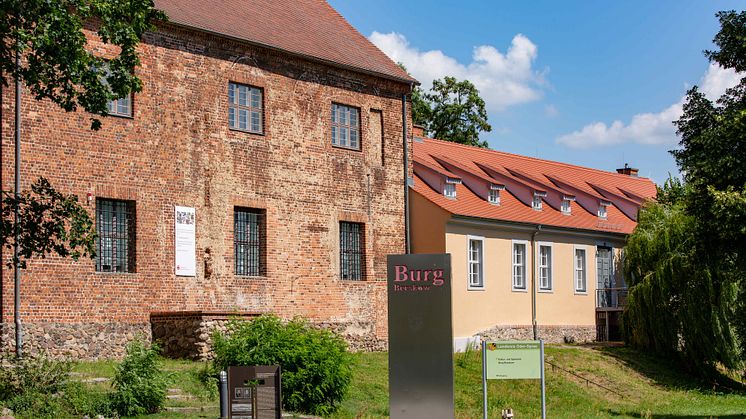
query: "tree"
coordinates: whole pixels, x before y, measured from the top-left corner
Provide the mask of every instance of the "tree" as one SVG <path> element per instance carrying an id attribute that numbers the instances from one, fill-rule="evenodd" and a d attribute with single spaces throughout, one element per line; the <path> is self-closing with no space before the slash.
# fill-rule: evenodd
<path id="1" fill-rule="evenodd" d="M 426 124 L 426 130 L 432 137 L 444 140 L 481 147 L 488 147 L 487 142 L 479 139 L 479 132 L 490 132 L 492 128 L 489 124 L 484 102 L 475 86 L 469 80 L 458 81 L 453 77 L 447 76 L 440 80 L 435 80 L 431 89 L 424 97 L 430 108 Z"/>
<path id="2" fill-rule="evenodd" d="M 669 184 L 663 190 L 658 204 L 648 206 L 641 211 L 637 228 L 628 241 L 625 264 L 630 293 L 624 315 L 625 338 L 629 343 L 667 355 L 676 354 L 703 374 L 714 374 L 718 365 L 733 369 L 742 368 L 746 359 L 746 77 L 736 86 L 730 89 L 713 104 L 696 86 L 688 91 L 682 115 L 675 123 L 680 139 L 680 148 L 672 152 L 683 175 L 684 184 Z M 724 67 L 742 71 L 746 70 L 746 12 L 718 12 L 721 28 L 713 40 L 720 50 L 704 52 L 708 58 Z"/>
<path id="3" fill-rule="evenodd" d="M 3 0 L 0 7 L 4 18 L 0 22 L 0 31 L 3 41 L 0 45 L 0 80 L 7 87 L 9 79 L 20 79 L 37 100 L 48 99 L 67 111 L 74 111 L 79 107 L 95 115 L 106 116 L 109 101 L 141 90 L 142 84 L 134 70 L 140 63 L 136 47 L 144 33 L 153 28 L 152 20 L 166 18 L 164 14 L 154 8 L 152 0 Z M 95 26 L 97 35 L 104 42 L 118 47 L 119 55 L 107 60 L 86 48 L 87 42 L 83 29 L 87 25 Z M 93 117 L 91 127 L 98 130 L 101 125 L 100 119 Z M 16 51 L 22 58 L 20 67 L 16 68 L 15 61 Z"/>

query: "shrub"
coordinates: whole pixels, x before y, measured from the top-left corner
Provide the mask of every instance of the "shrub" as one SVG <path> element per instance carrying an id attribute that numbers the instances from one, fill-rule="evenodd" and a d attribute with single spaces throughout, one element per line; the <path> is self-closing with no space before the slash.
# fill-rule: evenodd
<path id="1" fill-rule="evenodd" d="M 72 362 L 51 360 L 44 353 L 27 355 L 19 360 L 10 354 L 3 355 L 0 359 L 0 401 L 5 401 L 27 393 L 54 394 L 60 391 L 67 383 L 72 366 Z"/>
<path id="2" fill-rule="evenodd" d="M 154 413 L 162 409 L 166 398 L 167 382 L 163 373 L 159 353 L 159 348 L 155 343 L 148 347 L 138 338 L 128 344 L 125 358 L 115 369 L 115 375 L 112 383 L 114 391 L 111 395 L 111 408 L 121 415 L 126 416 Z"/>
<path id="3" fill-rule="evenodd" d="M 327 415 L 334 412 L 344 397 L 352 378 L 352 358 L 347 351 L 346 343 L 343 339 L 329 331 L 314 328 L 302 319 L 295 319 L 286 323 L 274 316 L 266 315 L 249 322 L 234 320 L 229 323 L 227 336 L 216 332 L 213 338 L 215 355 L 214 364 L 217 369 L 227 369 L 228 366 L 267 365 L 280 364 L 281 372 L 283 408 L 290 411 L 320 415 Z"/>

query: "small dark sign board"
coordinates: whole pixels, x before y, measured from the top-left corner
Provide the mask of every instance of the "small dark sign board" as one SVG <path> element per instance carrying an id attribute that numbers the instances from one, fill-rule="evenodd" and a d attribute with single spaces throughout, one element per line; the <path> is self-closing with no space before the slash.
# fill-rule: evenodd
<path id="1" fill-rule="evenodd" d="M 228 419 L 281 419 L 281 385 L 280 368 L 277 364 L 272 366 L 230 366 L 227 371 L 228 377 L 229 406 Z"/>
<path id="2" fill-rule="evenodd" d="M 452 313 L 451 306 L 451 254 L 388 255 L 388 300 L 390 418 L 425 419 L 454 418 Z"/>

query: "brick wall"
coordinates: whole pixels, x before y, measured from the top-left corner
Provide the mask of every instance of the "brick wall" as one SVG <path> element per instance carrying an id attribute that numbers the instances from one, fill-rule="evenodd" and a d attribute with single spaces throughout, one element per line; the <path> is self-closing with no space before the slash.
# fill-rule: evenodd
<path id="1" fill-rule="evenodd" d="M 85 327 L 114 323 L 133 326 L 126 330 L 147 328 L 151 312 L 204 310 L 273 312 L 283 317 L 303 316 L 354 335 L 361 330 L 381 342 L 387 337 L 385 287 L 386 255 L 404 250 L 401 95 L 410 89 L 407 85 L 307 61 L 292 56 L 165 24 L 155 33 L 148 33 L 140 47 L 142 64 L 138 72 L 145 87 L 133 99 L 133 118 L 107 117 L 98 133 L 90 130 L 90 115 L 83 112 L 67 113 L 25 94 L 22 110 L 22 188 L 44 175 L 62 192 L 76 194 L 93 216 L 96 197 L 136 201 L 136 273 L 96 273 L 94 262 L 52 258 L 32 261 L 22 275 L 22 318 L 29 327 Z M 235 206 L 266 209 L 266 276 L 242 277 L 234 275 L 233 236 L 233 210 Z M 228 84 L 230 80 L 263 88 L 265 125 L 264 136 L 228 130 Z M 197 277 L 174 276 L 174 205 L 196 207 Z M 365 222 L 366 281 L 356 282 L 339 280 L 339 221 Z M 332 101 L 361 109 L 361 152 L 331 147 L 330 116 Z M 13 190 L 13 90 L 5 87 L 2 94 L 2 188 Z M 6 327 L 13 323 L 13 271 L 3 267 L 0 312 Z M 113 53 L 90 36 L 94 49 L 104 57 Z M 5 334 L 3 345 L 8 345 L 13 335 Z"/>

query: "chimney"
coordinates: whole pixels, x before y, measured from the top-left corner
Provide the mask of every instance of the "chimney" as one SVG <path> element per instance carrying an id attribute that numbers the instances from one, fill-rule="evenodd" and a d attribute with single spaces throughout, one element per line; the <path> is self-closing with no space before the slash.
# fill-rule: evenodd
<path id="1" fill-rule="evenodd" d="M 620 174 L 621 174 L 633 177 L 638 177 L 638 175 L 639 169 L 629 167 L 628 163 L 625 163 L 624 167 L 616 169 L 616 171 Z"/>
<path id="2" fill-rule="evenodd" d="M 413 123 L 413 127 L 412 132 L 414 137 L 425 137 L 424 128 L 422 125 L 414 124 Z"/>

